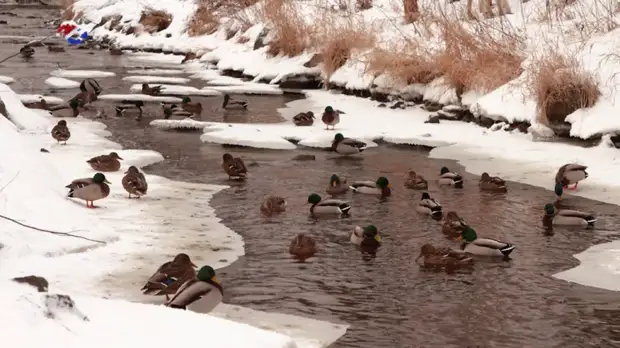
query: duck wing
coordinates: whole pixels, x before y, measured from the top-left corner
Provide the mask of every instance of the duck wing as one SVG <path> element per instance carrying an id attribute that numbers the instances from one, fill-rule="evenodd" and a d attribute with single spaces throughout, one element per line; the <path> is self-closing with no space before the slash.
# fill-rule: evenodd
<path id="1" fill-rule="evenodd" d="M 440 178 L 444 178 L 453 179 L 461 178 L 461 176 L 459 174 L 451 172 L 447 172 L 447 173 L 442 174 L 441 173 Z"/>
<path id="2" fill-rule="evenodd" d="M 61 140 L 68 139 L 70 136 L 70 132 L 68 128 L 63 126 L 58 126 L 58 125 L 53 127 L 52 132 L 52 136 L 54 139 Z"/>
<path id="3" fill-rule="evenodd" d="M 377 186 L 375 182 L 371 181 L 355 181 L 349 186 L 352 187 L 354 189 L 361 188 L 359 187 L 377 188 Z"/>
<path id="4" fill-rule="evenodd" d="M 236 168 L 236 170 L 240 173 L 247 173 L 247 169 L 242 159 L 240 158 L 234 158 L 234 164 Z"/>
<path id="5" fill-rule="evenodd" d="M 327 199 L 318 203 L 317 206 L 326 207 L 337 207 L 341 209 L 345 209 L 349 207 L 349 203 L 346 201 L 334 199 Z"/>
<path id="6" fill-rule="evenodd" d="M 84 178 L 80 179 L 76 179 L 72 181 L 69 185 L 65 186 L 65 187 L 73 190 L 93 184 L 94 182 L 92 178 Z"/>
<path id="7" fill-rule="evenodd" d="M 207 294 L 212 291 L 214 287 L 210 284 L 206 282 L 202 282 L 195 278 L 194 278 L 187 281 L 180 287 L 172 298 L 167 305 L 172 306 L 185 307 L 199 299 Z"/>
<path id="8" fill-rule="evenodd" d="M 420 201 L 419 205 L 429 208 L 432 211 L 440 211 L 442 210 L 442 206 L 436 201 L 434 199 L 430 198 L 431 199 L 424 199 Z"/>
<path id="9" fill-rule="evenodd" d="M 588 167 L 583 165 L 575 164 L 566 164 L 565 167 L 565 171 L 583 171 L 587 169 Z"/>
<path id="10" fill-rule="evenodd" d="M 510 245 L 510 244 L 493 239 L 489 238 L 478 238 L 471 243 L 474 244 L 478 246 L 487 248 L 492 249 L 499 249 L 497 250 L 503 249 Z"/>
<path id="11" fill-rule="evenodd" d="M 345 138 L 339 143 L 341 144 L 361 149 L 367 147 L 367 144 L 361 141 L 349 138 Z"/>
<path id="12" fill-rule="evenodd" d="M 79 198 L 85 200 L 92 201 L 100 199 L 108 196 L 109 192 L 109 186 L 107 190 L 104 190 L 104 186 L 96 183 L 93 183 L 88 185 L 70 190 L 67 197 L 75 198 Z"/>
<path id="13" fill-rule="evenodd" d="M 576 210 L 565 209 L 567 210 L 559 210 L 556 214 L 560 216 L 573 217 L 577 217 L 587 219 L 589 218 L 593 218 L 593 216 L 594 215 Z"/>

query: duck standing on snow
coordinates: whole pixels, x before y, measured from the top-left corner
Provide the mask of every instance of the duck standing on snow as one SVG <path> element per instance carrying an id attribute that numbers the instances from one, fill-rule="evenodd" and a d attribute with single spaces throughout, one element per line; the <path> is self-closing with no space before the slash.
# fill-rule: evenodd
<path id="1" fill-rule="evenodd" d="M 379 195 L 381 198 L 385 198 L 391 196 L 391 185 L 386 177 L 379 177 L 376 182 L 368 181 L 357 181 L 351 184 L 350 188 L 353 192 L 367 194 L 375 195 Z"/>
<path id="2" fill-rule="evenodd" d="M 555 178 L 555 182 L 563 185 L 563 188 L 568 188 L 568 184 L 575 184 L 570 190 L 574 190 L 577 188 L 578 182 L 587 178 L 589 174 L 586 172 L 587 166 L 572 163 L 570 164 L 566 164 L 559 168 Z"/>
<path id="3" fill-rule="evenodd" d="M 380 246 L 381 238 L 375 225 L 369 225 L 363 228 L 359 226 L 356 226 L 353 231 L 350 238 L 351 243 L 356 245 L 361 246 L 365 244 L 371 246 L 378 243 Z"/>
<path id="4" fill-rule="evenodd" d="M 34 55 L 35 51 L 31 46 L 27 45 L 24 45 L 20 50 L 20 52 L 19 52 L 22 57 L 28 59 L 32 57 Z"/>
<path id="5" fill-rule="evenodd" d="M 70 190 L 67 197 L 85 200 L 87 208 L 95 208 L 94 201 L 106 198 L 110 192 L 110 188 L 107 184 L 111 184 L 102 173 L 96 173 L 92 179 L 81 179 L 75 180 L 67 186 Z"/>
<path id="6" fill-rule="evenodd" d="M 148 189 L 148 185 L 146 180 L 144 174 L 139 171 L 136 166 L 130 166 L 122 179 L 122 186 L 129 194 L 128 198 L 132 198 L 132 194 L 139 198 L 143 195 L 146 195 Z"/>
<path id="7" fill-rule="evenodd" d="M 424 190 L 428 189 L 428 183 L 421 175 L 417 175 L 416 171 L 411 170 L 406 173 L 405 178 L 404 184 L 405 188 L 412 189 L 417 189 Z"/>
<path id="8" fill-rule="evenodd" d="M 293 123 L 297 126 L 312 126 L 314 122 L 315 117 L 313 111 L 308 111 L 310 112 L 300 113 L 293 117 Z"/>
<path id="9" fill-rule="evenodd" d="M 481 176 L 479 183 L 480 189 L 484 191 L 503 192 L 503 193 L 507 192 L 507 188 L 506 184 L 504 180 L 498 177 L 491 177 L 488 173 L 484 172 Z"/>
<path id="10" fill-rule="evenodd" d="M 349 189 L 349 186 L 345 183 L 347 182 L 346 178 L 341 181 L 341 180 L 338 175 L 334 174 L 330 177 L 330 181 L 326 191 L 329 195 L 334 196 L 346 193 Z"/>
<path id="11" fill-rule="evenodd" d="M 353 139 L 349 138 L 345 138 L 341 133 L 337 133 L 335 136 L 331 146 L 332 151 L 345 156 L 351 155 L 363 152 L 366 149 L 367 145 L 366 143 Z"/>
<path id="12" fill-rule="evenodd" d="M 187 281 L 181 286 L 170 300 L 166 304 L 166 306 L 185 310 L 190 306 L 194 306 L 203 313 L 207 313 L 214 309 L 222 301 L 223 295 L 223 289 L 216 277 L 214 269 L 209 266 L 203 266 L 197 273 L 195 277 Z"/>
<path id="13" fill-rule="evenodd" d="M 571 210 L 567 209 L 563 210 L 558 210 L 550 203 L 544 206 L 545 215 L 543 217 L 543 227 L 550 228 L 555 225 L 572 226 L 576 226 L 593 227 L 595 222 L 597 219 L 591 214 L 575 210 Z"/>
<path id="14" fill-rule="evenodd" d="M 188 255 L 184 253 L 179 253 L 174 259 L 163 264 L 158 268 L 148 280 L 141 290 L 146 295 L 166 295 L 166 299 L 169 300 L 168 295 L 174 294 L 179 289 L 182 284 L 191 279 L 196 275 L 195 269 L 197 266 L 193 263 Z"/>
<path id="15" fill-rule="evenodd" d="M 467 227 L 467 224 L 460 218 L 456 212 L 451 211 L 447 213 L 444 223 L 442 225 L 442 233 L 445 235 L 456 238 L 461 235 L 462 231 Z"/>
<path id="16" fill-rule="evenodd" d="M 440 176 L 438 182 L 439 185 L 448 185 L 453 186 L 456 188 L 463 188 L 463 180 L 462 176 L 456 173 L 452 172 L 446 167 L 442 167 L 440 172 Z"/>
<path id="17" fill-rule="evenodd" d="M 331 106 L 327 106 L 324 111 L 322 115 L 322 122 L 327 125 L 326 126 L 326 130 L 328 130 L 330 125 L 331 127 L 332 125 L 332 130 L 335 129 L 335 125 L 339 124 L 340 118 L 340 114 L 344 114 L 345 113 L 339 110 L 334 110 Z"/>
<path id="18" fill-rule="evenodd" d="M 462 232 L 460 237 L 457 239 L 461 239 L 465 242 L 461 245 L 461 250 L 466 253 L 482 256 L 497 256 L 508 257 L 515 248 L 515 246 L 511 244 L 488 238 L 478 238 L 476 231 L 468 225 Z"/>
<path id="19" fill-rule="evenodd" d="M 316 243 L 313 238 L 301 233 L 296 236 L 291 242 L 289 246 L 289 253 L 295 256 L 298 260 L 304 261 L 309 258 L 313 256 L 317 251 Z"/>
<path id="20" fill-rule="evenodd" d="M 231 109 L 235 108 L 240 109 L 247 109 L 248 105 L 247 101 L 243 100 L 235 100 L 231 99 L 230 95 L 224 93 L 222 107 L 224 109 Z"/>
<path id="21" fill-rule="evenodd" d="M 415 259 L 416 263 L 423 257 L 422 267 L 441 270 L 442 269 L 449 273 L 458 269 L 466 267 L 471 267 L 473 264 L 473 258 L 447 248 L 437 248 L 430 244 L 424 244 L 421 248 L 419 256 Z"/>
<path id="22" fill-rule="evenodd" d="M 116 152 L 112 152 L 108 155 L 102 155 L 91 158 L 86 162 L 95 170 L 105 172 L 113 172 L 120 170 L 121 164 L 119 160 L 124 160 Z"/>
<path id="23" fill-rule="evenodd" d="M 265 215 L 269 216 L 280 213 L 285 211 L 287 203 L 286 200 L 281 197 L 275 196 L 268 196 L 262 203 L 260 207 L 261 212 Z"/>
<path id="24" fill-rule="evenodd" d="M 336 215 L 344 216 L 348 215 L 351 208 L 350 204 L 345 201 L 333 199 L 322 200 L 322 198 L 317 194 L 314 193 L 309 195 L 308 199 L 308 203 L 312 205 L 310 209 L 311 216 L 328 215 Z"/>
<path id="25" fill-rule="evenodd" d="M 66 145 L 67 140 L 70 138 L 71 134 L 68 128 L 67 123 L 65 120 L 60 120 L 52 129 L 51 134 L 54 139 L 59 143 L 62 141 L 64 146 L 65 145 Z"/>
<path id="26" fill-rule="evenodd" d="M 195 115 L 196 115 L 200 116 L 202 112 L 202 106 L 200 102 L 195 103 L 191 103 L 191 98 L 190 98 L 186 96 L 182 100 L 182 109 Z"/>
<path id="27" fill-rule="evenodd" d="M 194 115 L 193 113 L 183 110 L 185 109 L 180 108 L 175 104 L 171 104 L 169 105 L 162 103 L 162 110 L 164 114 L 164 119 L 169 119 L 174 116 L 179 117 L 185 118 L 189 118 L 193 119 Z"/>
<path id="28" fill-rule="evenodd" d="M 236 158 L 228 153 L 223 154 L 223 160 L 222 167 L 229 177 L 229 181 L 230 179 L 235 178 L 238 180 L 244 180 L 247 176 L 247 169 L 242 159 L 240 158 Z"/>
<path id="29" fill-rule="evenodd" d="M 102 89 L 100 85 L 95 79 L 91 78 L 86 78 L 81 82 L 80 86 L 80 90 L 83 92 L 88 92 L 90 93 L 99 96 L 102 91 Z"/>
<path id="30" fill-rule="evenodd" d="M 148 83 L 143 83 L 141 89 L 141 93 L 147 95 L 156 96 L 161 94 L 162 86 L 160 85 L 155 86 L 151 86 L 150 87 Z"/>
<path id="31" fill-rule="evenodd" d="M 415 210 L 419 213 L 428 215 L 436 218 L 440 218 L 443 214 L 443 209 L 440 203 L 434 199 L 430 197 L 429 192 L 424 192 Z"/>

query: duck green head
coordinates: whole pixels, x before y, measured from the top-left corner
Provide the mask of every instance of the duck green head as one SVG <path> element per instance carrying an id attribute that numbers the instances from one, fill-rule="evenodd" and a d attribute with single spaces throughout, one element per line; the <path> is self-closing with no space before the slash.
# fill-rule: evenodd
<path id="1" fill-rule="evenodd" d="M 555 207 L 550 203 L 549 203 L 545 205 L 544 208 L 545 213 L 549 215 L 553 215 L 555 212 Z"/>
<path id="2" fill-rule="evenodd" d="M 325 113 L 333 113 L 334 111 L 334 110 L 331 106 L 327 106 L 325 109 Z"/>
<path id="3" fill-rule="evenodd" d="M 389 186 L 389 180 L 385 177 L 379 177 L 376 182 L 377 187 L 382 188 L 390 187 Z"/>
<path id="4" fill-rule="evenodd" d="M 370 239 L 374 239 L 378 242 L 381 242 L 381 239 L 378 233 L 378 229 L 373 225 L 369 225 L 365 227 L 364 226 L 363 232 L 364 230 L 363 234 L 364 238 Z"/>
<path id="5" fill-rule="evenodd" d="M 561 197 L 563 193 L 563 185 L 560 183 L 556 183 L 555 186 L 554 190 L 556 195 L 559 197 Z"/>
<path id="6" fill-rule="evenodd" d="M 335 187 L 340 184 L 340 180 L 338 176 L 339 175 L 333 174 L 330 179 L 330 185 L 333 187 Z"/>
<path id="7" fill-rule="evenodd" d="M 69 105 L 70 105 L 71 108 L 75 110 L 76 109 L 79 107 L 79 104 L 77 100 L 71 100 Z"/>
<path id="8" fill-rule="evenodd" d="M 211 281 L 215 281 L 213 282 L 219 283 L 220 282 L 216 279 L 216 275 L 214 269 L 210 266 L 204 266 L 200 268 L 200 269 L 197 273 L 197 279 L 204 282 Z"/>
<path id="9" fill-rule="evenodd" d="M 317 194 L 315 193 L 313 193 L 309 195 L 308 199 L 308 203 L 313 204 L 317 204 L 321 201 L 321 197 Z"/>
<path id="10" fill-rule="evenodd" d="M 187 96 L 182 99 L 182 103 L 187 104 L 185 103 L 189 103 L 191 102 L 191 98 Z"/>
<path id="11" fill-rule="evenodd" d="M 102 173 L 96 173 L 93 177 L 93 181 L 96 183 L 102 183 L 111 184 L 106 178 L 104 174 Z"/>
<path id="12" fill-rule="evenodd" d="M 337 133 L 334 138 L 334 141 L 339 141 L 337 142 L 344 140 L 344 136 L 340 133 Z"/>
<path id="13" fill-rule="evenodd" d="M 441 176 L 442 175 L 446 173 L 449 173 L 450 172 L 448 168 L 446 167 L 442 167 L 440 171 Z"/>
<path id="14" fill-rule="evenodd" d="M 472 242 L 477 239 L 477 235 L 476 231 L 472 228 L 468 226 L 463 229 L 463 230 L 460 237 L 466 242 Z"/>
<path id="15" fill-rule="evenodd" d="M 164 108 L 164 115 L 168 117 L 167 118 L 171 116 L 173 112 L 172 109 L 173 108 Z"/>

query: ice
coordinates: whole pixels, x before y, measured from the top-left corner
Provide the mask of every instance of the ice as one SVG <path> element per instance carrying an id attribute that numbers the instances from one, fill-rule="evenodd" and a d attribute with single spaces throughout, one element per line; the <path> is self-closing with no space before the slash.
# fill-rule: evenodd
<path id="1" fill-rule="evenodd" d="M 175 69 L 136 69 L 134 70 L 129 70 L 128 69 L 127 74 L 133 74 L 154 75 L 179 75 L 188 73 L 183 70 Z"/>
<path id="2" fill-rule="evenodd" d="M 9 76 L 1 76 L 0 74 L 0 83 L 6 84 L 10 84 L 15 82 L 15 79 Z"/>
<path id="3" fill-rule="evenodd" d="M 166 130 L 183 129 L 188 129 L 201 130 L 208 126 L 210 122 L 197 121 L 189 118 L 187 118 L 180 120 L 154 120 L 149 123 L 153 127 Z"/>
<path id="4" fill-rule="evenodd" d="M 197 71 L 189 77 L 196 79 L 200 79 L 208 81 L 221 78 L 232 79 L 236 81 L 240 81 L 237 79 L 235 79 L 231 77 L 222 76 L 220 72 L 217 70 L 200 70 L 202 71 Z"/>
<path id="5" fill-rule="evenodd" d="M 94 70 L 71 70 L 59 69 L 51 72 L 50 75 L 57 77 L 68 78 L 79 78 L 83 79 L 88 78 L 100 78 L 111 77 L 117 75 L 113 72 L 110 72 Z"/>
<path id="6" fill-rule="evenodd" d="M 124 100 L 152 102 L 178 103 L 183 102 L 181 98 L 169 96 L 153 96 L 141 94 L 106 94 L 98 96 L 98 99 L 105 100 L 121 101 Z"/>
<path id="7" fill-rule="evenodd" d="M 56 88 L 64 89 L 79 88 L 80 84 L 81 83 L 73 80 L 72 80 L 59 77 L 50 77 L 45 80 L 45 83 Z"/>
<path id="8" fill-rule="evenodd" d="M 234 94 L 247 94 L 270 95 L 280 95 L 284 92 L 276 85 L 270 85 L 264 84 L 247 82 L 237 86 L 215 86 L 205 87 L 207 88 L 219 91 L 223 93 Z"/>
<path id="9" fill-rule="evenodd" d="M 206 88 L 200 89 L 193 87 L 189 86 L 169 85 L 162 85 L 162 94 L 173 95 L 179 95 L 183 96 L 187 95 L 210 96 L 218 96 L 222 94 L 220 92 L 213 89 Z M 141 93 L 142 88 L 142 84 L 135 84 L 130 87 L 130 92 L 135 93 Z"/>
<path id="10" fill-rule="evenodd" d="M 53 96 L 49 96 L 34 94 L 19 94 L 18 96 L 21 102 L 24 103 L 31 103 L 40 101 L 41 98 L 44 98 L 48 104 L 59 104 L 64 102 L 65 101 L 61 98 Z"/>
<path id="11" fill-rule="evenodd" d="M 230 77 L 227 77 L 223 76 L 223 77 L 215 79 L 208 80 L 208 83 L 207 81 L 208 86 L 242 86 L 247 83 L 242 80 Z"/>
<path id="12" fill-rule="evenodd" d="M 164 63 L 176 65 L 180 64 L 184 57 L 177 55 L 156 54 L 148 53 L 137 53 L 128 56 L 130 60 L 146 62 L 155 63 Z"/>
<path id="13" fill-rule="evenodd" d="M 145 76 L 128 76 L 123 78 L 124 81 L 142 83 L 162 83 L 181 84 L 186 84 L 191 80 L 187 78 L 174 77 L 160 76 L 151 76 L 147 75 Z"/>

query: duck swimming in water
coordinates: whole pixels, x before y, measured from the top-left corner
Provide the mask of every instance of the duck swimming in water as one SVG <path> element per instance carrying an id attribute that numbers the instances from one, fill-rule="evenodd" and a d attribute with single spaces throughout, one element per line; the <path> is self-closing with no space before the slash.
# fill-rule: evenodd
<path id="1" fill-rule="evenodd" d="M 591 214 L 575 210 L 571 210 L 567 209 L 561 210 L 556 209 L 553 204 L 549 203 L 544 206 L 545 215 L 543 217 L 543 225 L 547 228 L 558 225 L 569 226 L 574 226 L 593 227 L 596 220 L 596 217 Z"/>
<path id="2" fill-rule="evenodd" d="M 330 177 L 330 181 L 328 186 L 326 190 L 328 194 L 334 196 L 346 193 L 349 189 L 346 178 L 342 180 L 341 180 L 339 176 L 335 174 L 334 174 Z"/>
<path id="3" fill-rule="evenodd" d="M 302 233 L 300 233 L 292 240 L 289 246 L 289 253 L 295 256 L 298 260 L 304 261 L 309 258 L 315 255 L 317 251 L 316 243 L 313 238 Z"/>
<path id="4" fill-rule="evenodd" d="M 379 195 L 381 198 L 385 198 L 391 196 L 391 185 L 386 177 L 379 177 L 376 182 L 368 181 L 357 181 L 351 184 L 350 188 L 353 192 L 367 194 L 375 195 Z"/>
<path id="5" fill-rule="evenodd" d="M 438 184 L 441 185 L 446 185 L 453 186 L 456 188 L 463 188 L 463 180 L 462 176 L 456 173 L 452 172 L 446 167 L 442 167 L 440 172 L 440 176 L 438 180 Z"/>
<path id="6" fill-rule="evenodd" d="M 500 192 L 504 193 L 508 191 L 507 190 L 506 182 L 502 179 L 498 177 L 491 177 L 488 173 L 484 172 L 481 176 L 479 183 L 480 190 L 487 191 Z"/>
<path id="7" fill-rule="evenodd" d="M 428 189 L 428 183 L 422 176 L 417 174 L 415 171 L 411 170 L 406 173 L 405 178 L 404 184 L 405 188 L 412 189 L 424 190 Z"/>
<path id="8" fill-rule="evenodd" d="M 424 192 L 415 210 L 419 213 L 428 215 L 439 218 L 443 215 L 443 209 L 440 203 L 431 197 L 428 192 Z"/>
<path id="9" fill-rule="evenodd" d="M 478 238 L 476 231 L 468 225 L 462 232 L 460 237 L 457 239 L 461 239 L 465 242 L 461 245 L 461 250 L 466 253 L 482 256 L 497 256 L 508 257 L 515 248 L 515 246 L 511 244 L 493 239 L 489 238 Z"/>
<path id="10" fill-rule="evenodd" d="M 224 99 L 222 104 L 222 108 L 225 109 L 230 109 L 234 108 L 241 109 L 247 109 L 248 105 L 247 101 L 243 100 L 235 100 L 231 99 L 230 95 L 226 94 L 224 94 Z"/>
<path id="11" fill-rule="evenodd" d="M 322 200 L 322 198 L 317 194 L 314 193 L 309 195 L 308 199 L 308 203 L 312 205 L 310 209 L 311 216 L 330 215 L 337 215 L 344 216 L 348 215 L 351 208 L 350 204 L 346 201 L 333 199 Z"/>

